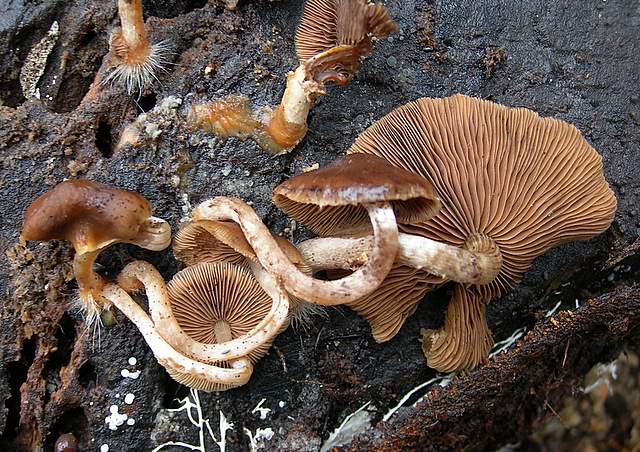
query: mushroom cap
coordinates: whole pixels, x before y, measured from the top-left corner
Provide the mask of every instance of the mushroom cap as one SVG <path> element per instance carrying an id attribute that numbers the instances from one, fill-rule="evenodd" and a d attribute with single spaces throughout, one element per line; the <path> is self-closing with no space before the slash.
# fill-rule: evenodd
<path id="1" fill-rule="evenodd" d="M 220 343 L 242 336 L 252 330 L 269 312 L 272 302 L 271 297 L 265 292 L 247 269 L 228 263 L 214 263 L 206 262 L 185 268 L 174 276 L 167 286 L 171 307 L 176 320 L 185 333 L 196 341 L 209 344 Z M 268 341 L 248 355 L 253 363 L 267 353 L 273 341 Z M 200 383 L 191 376 L 180 374 L 171 376 L 178 381 L 188 383 L 190 387 L 198 387 L 202 389 L 204 383 Z M 205 390 L 211 391 L 228 389 L 223 385 L 214 385 Z M 215 363 L 219 366 L 230 366 L 230 363 Z"/>
<path id="2" fill-rule="evenodd" d="M 371 327 L 373 338 L 379 343 L 388 341 L 395 336 L 407 318 L 415 312 L 418 304 L 424 297 L 426 293 L 438 287 L 444 283 L 443 278 L 430 274 L 425 271 L 402 265 L 395 265 L 381 284 L 373 293 L 347 305 L 368 321 Z"/>
<path id="3" fill-rule="evenodd" d="M 324 168 L 299 175 L 284 182 L 274 189 L 273 202 L 289 215 L 321 235 L 356 233 L 370 228 L 369 216 L 363 205 L 382 202 L 391 202 L 398 223 L 412 223 L 424 221 L 436 214 L 440 207 L 440 203 L 431 184 L 424 178 L 408 171 L 395 167 L 379 157 L 355 154 L 339 158 Z"/>
<path id="4" fill-rule="evenodd" d="M 237 224 L 229 222 L 202 220 L 187 223 L 179 230 L 174 239 L 173 246 L 174 255 L 187 265 L 193 265 L 203 262 L 227 262 L 242 266 L 246 259 L 257 261 L 254 251 L 243 235 L 241 230 Z"/>
<path id="5" fill-rule="evenodd" d="M 361 54 L 367 53 L 370 49 L 371 37 L 385 37 L 397 29 L 395 22 L 391 19 L 385 6 L 381 4 L 374 4 L 364 0 L 306 0 L 303 15 L 297 30 L 295 40 L 297 54 L 301 61 L 306 61 L 323 52 L 327 51 L 336 46 L 347 45 L 362 47 Z"/>
<path id="6" fill-rule="evenodd" d="M 134 241 L 153 212 L 148 201 L 140 195 L 131 191 L 118 189 L 89 180 L 69 180 L 61 183 L 35 200 L 27 209 L 24 217 L 21 235 L 22 240 L 69 240 L 78 254 L 96 251 L 116 242 Z"/>
<path id="7" fill-rule="evenodd" d="M 175 256 L 187 265 L 193 265 L 203 262 L 217 262 L 221 261 L 241 265 L 248 259 L 254 262 L 258 262 L 255 252 L 245 237 L 239 225 L 232 222 L 204 220 L 199 220 L 188 223 L 181 228 L 176 235 L 173 246 Z M 285 254 L 299 270 L 308 275 L 312 273 L 311 269 L 306 263 L 297 248 L 287 240 L 278 236 L 273 237 Z"/>
<path id="8" fill-rule="evenodd" d="M 232 222 L 203 220 L 188 223 L 179 230 L 174 240 L 173 246 L 174 256 L 189 266 L 205 262 L 227 262 L 237 265 L 246 267 L 247 259 L 258 264 L 258 260 L 253 249 L 246 239 L 239 225 Z M 322 308 L 313 306 L 298 297 L 290 296 L 290 316 L 293 323 L 300 323 L 304 325 L 315 315 L 323 312 Z M 282 250 L 292 263 L 304 274 L 311 275 L 312 270 L 295 246 L 287 240 L 278 236 L 273 236 Z"/>
<path id="9" fill-rule="evenodd" d="M 359 136 L 348 152 L 352 155 L 360 153 L 378 155 L 393 165 L 424 177 L 432 183 L 443 203 L 442 209 L 431 219 L 398 227 L 403 232 L 424 236 L 444 243 L 477 251 L 494 252 L 490 248 L 496 244 L 504 260 L 501 269 L 495 280 L 489 284 L 473 288 L 485 303 L 520 282 L 522 273 L 528 269 L 532 261 L 550 248 L 569 241 L 590 238 L 606 230 L 612 221 L 616 210 L 616 199 L 603 175 L 602 158 L 583 138 L 575 127 L 561 120 L 542 118 L 534 112 L 521 108 L 508 108 L 491 102 L 458 95 L 448 98 L 438 99 L 423 98 L 399 107 L 374 124 Z"/>

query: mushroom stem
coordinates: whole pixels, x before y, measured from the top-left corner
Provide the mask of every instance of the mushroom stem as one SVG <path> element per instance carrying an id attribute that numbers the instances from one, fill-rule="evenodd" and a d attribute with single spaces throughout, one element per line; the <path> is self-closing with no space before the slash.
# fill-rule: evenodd
<path id="1" fill-rule="evenodd" d="M 227 341 L 223 343 L 209 344 L 196 341 L 187 335 L 182 329 L 175 318 L 170 304 L 165 282 L 162 277 L 152 265 L 143 261 L 134 261 L 123 269 L 118 278 L 118 283 L 125 291 L 134 291 L 140 288 L 140 283 L 143 284 L 147 295 L 150 313 L 157 330 L 170 345 L 177 350 L 196 359 L 210 363 L 228 360 L 245 356 L 262 345 L 280 332 L 287 319 L 289 303 L 286 293 L 274 284 L 271 291 L 267 291 L 274 301 L 270 310 L 266 317 L 248 333 L 235 339 Z"/>
<path id="2" fill-rule="evenodd" d="M 420 236 L 403 233 L 399 233 L 397 263 L 426 271 L 453 281 L 479 285 L 490 283 L 499 273 L 502 263 L 502 258 L 498 246 L 487 236 L 472 236 L 465 245 L 468 249 L 459 248 Z M 306 262 L 316 271 L 331 269 L 340 269 L 351 270 L 365 262 L 371 253 L 375 238 L 370 236 L 359 238 L 316 238 L 300 243 L 298 247 Z"/>
<path id="3" fill-rule="evenodd" d="M 138 53 L 136 52 L 148 53 L 150 47 L 146 32 L 144 25 L 143 13 L 141 0 L 118 0 L 118 9 L 121 25 L 121 36 L 129 52 Z"/>
<path id="4" fill-rule="evenodd" d="M 329 306 L 348 303 L 367 295 L 376 289 L 391 269 L 397 251 L 398 235 L 394 212 L 389 203 L 378 203 L 365 206 L 369 214 L 374 232 L 373 247 L 368 261 L 352 274 L 344 278 L 332 281 L 318 280 L 299 271 L 280 248 L 266 227 L 250 206 L 238 198 L 217 197 L 202 203 L 193 211 L 193 220 L 235 221 L 240 226 L 247 240 L 254 250 L 261 265 L 294 296 L 313 303 Z"/>
<path id="5" fill-rule="evenodd" d="M 102 290 L 101 295 L 112 303 L 131 320 L 141 333 L 160 364 L 170 371 L 193 375 L 212 383 L 239 386 L 247 383 L 253 371 L 253 368 L 248 358 L 234 360 L 230 369 L 220 367 L 199 362 L 185 356 L 170 345 L 166 341 L 158 332 L 153 322 L 140 306 L 119 286 L 113 284 L 109 284 Z"/>
<path id="6" fill-rule="evenodd" d="M 93 265 L 100 251 L 98 250 L 93 252 L 75 253 L 73 264 L 75 278 L 78 285 L 81 308 L 85 313 L 87 324 L 93 324 L 99 317 L 100 312 L 109 302 L 103 298 L 100 293 L 106 283 L 104 279 L 93 270 Z"/>

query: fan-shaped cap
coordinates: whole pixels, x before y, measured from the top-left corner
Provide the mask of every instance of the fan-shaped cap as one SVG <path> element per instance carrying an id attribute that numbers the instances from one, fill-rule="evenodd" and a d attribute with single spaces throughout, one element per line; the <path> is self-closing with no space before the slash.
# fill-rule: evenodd
<path id="1" fill-rule="evenodd" d="M 327 235 L 339 233 L 351 233 L 369 229 L 370 225 L 368 214 L 362 205 L 381 202 L 391 202 L 398 223 L 411 223 L 424 221 L 436 214 L 440 207 L 440 203 L 431 184 L 424 178 L 405 170 L 397 168 L 380 158 L 355 154 L 339 158 L 324 168 L 299 175 L 286 181 L 275 188 L 273 196 L 274 203 L 289 215 L 321 235 Z"/>
<path id="2" fill-rule="evenodd" d="M 306 61 L 321 53 L 341 45 L 348 45 L 361 48 L 361 55 L 370 51 L 371 37 L 385 37 L 396 30 L 397 26 L 390 16 L 384 5 L 370 3 L 365 0 L 306 0 L 302 18 L 296 33 L 295 43 L 298 56 L 301 61 Z"/>
<path id="3" fill-rule="evenodd" d="M 184 269 L 176 274 L 167 287 L 172 310 L 175 317 L 183 331 L 194 340 L 203 343 L 222 343 L 241 336 L 252 330 L 268 314 L 273 300 L 260 286 L 250 273 L 245 269 L 229 263 L 201 263 Z M 223 385 L 197 382 L 190 375 L 172 374 L 174 379 L 189 386 L 209 391 L 219 391 L 229 388 Z M 249 354 L 249 358 L 254 362 L 266 354 L 273 341 L 269 341 Z M 224 368 L 230 363 L 216 363 Z"/>
<path id="4" fill-rule="evenodd" d="M 434 239 L 447 244 L 490 253 L 501 252 L 502 266 L 497 278 L 489 284 L 472 288 L 478 299 L 485 303 L 516 284 L 534 259 L 550 248 L 569 241 L 590 238 L 606 230 L 613 219 L 616 208 L 616 200 L 602 173 L 602 159 L 573 125 L 554 119 L 542 118 L 530 110 L 509 108 L 490 102 L 458 95 L 442 99 L 421 99 L 398 108 L 377 122 L 359 136 L 349 152 L 378 155 L 394 165 L 424 177 L 432 183 L 443 202 L 443 207 L 437 215 L 427 221 L 400 226 L 401 231 Z M 451 366 L 466 364 L 459 354 L 461 362 L 446 361 Z M 464 323 L 449 322 L 451 328 Z M 438 370 L 452 370 L 455 366 Z"/>
<path id="5" fill-rule="evenodd" d="M 70 180 L 61 183 L 35 200 L 26 211 L 21 236 L 22 240 L 69 240 L 79 254 L 96 251 L 116 242 L 134 242 L 142 246 L 146 245 L 152 249 L 162 249 L 170 243 L 170 230 L 167 223 L 150 222 L 152 212 L 150 204 L 145 198 L 134 192 L 118 189 L 88 180 Z M 140 243 L 141 235 L 150 234 L 155 238 L 146 237 L 142 239 L 144 243 Z"/>

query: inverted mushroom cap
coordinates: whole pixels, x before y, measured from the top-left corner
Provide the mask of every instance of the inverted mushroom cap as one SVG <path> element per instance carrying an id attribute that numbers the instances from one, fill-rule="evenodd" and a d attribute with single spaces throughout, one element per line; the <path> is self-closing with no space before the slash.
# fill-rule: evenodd
<path id="1" fill-rule="evenodd" d="M 269 312 L 272 302 L 271 297 L 264 291 L 253 277 L 246 269 L 227 263 L 202 263 L 187 268 L 177 273 L 167 287 L 173 313 L 183 331 L 194 340 L 204 343 L 222 343 L 239 337 L 251 331 Z M 190 386 L 210 391 L 228 389 L 220 385 L 204 388 L 187 375 L 172 375 L 173 378 Z M 249 358 L 254 362 L 267 353 L 273 341 L 269 341 L 249 354 Z"/>
<path id="2" fill-rule="evenodd" d="M 378 155 L 394 165 L 425 177 L 433 184 L 443 203 L 441 211 L 428 221 L 398 226 L 404 232 L 425 237 L 466 249 L 502 256 L 502 265 L 496 278 L 489 284 L 460 289 L 468 293 L 459 295 L 457 299 L 485 303 L 517 284 L 534 259 L 552 247 L 569 241 L 590 238 L 606 230 L 612 221 L 616 210 L 616 200 L 602 173 L 602 159 L 573 125 L 554 119 L 542 118 L 530 110 L 509 108 L 490 102 L 457 95 L 442 99 L 420 99 L 398 108 L 377 122 L 359 136 L 349 152 Z M 440 360 L 437 370 L 451 370 L 476 365 L 467 357 L 475 345 L 465 343 L 466 351 L 460 344 L 466 333 L 450 331 L 446 328 L 478 328 L 480 324 L 448 321 L 440 341 L 430 341 L 446 359 Z M 458 350 L 454 356 L 442 350 L 447 347 Z M 481 330 L 466 337 L 485 337 Z M 429 358 L 430 366 L 436 360 Z"/>
<path id="3" fill-rule="evenodd" d="M 368 214 L 361 205 L 382 202 L 391 202 L 398 223 L 416 222 L 423 221 L 433 216 L 440 209 L 440 203 L 431 184 L 424 178 L 393 166 L 382 159 L 373 156 L 349 155 L 338 159 L 324 168 L 299 175 L 284 182 L 274 189 L 273 202 L 289 215 L 321 235 L 356 232 L 369 229 L 370 224 Z"/>
<path id="4" fill-rule="evenodd" d="M 487 245 L 486 238 L 495 242 L 503 257 L 502 270 L 493 283 L 476 288 L 491 298 L 516 284 L 535 258 L 550 248 L 569 241 L 590 238 L 608 229 L 615 213 L 616 199 L 603 176 L 601 157 L 582 137 L 579 131 L 568 123 L 550 118 L 542 118 L 530 110 L 509 108 L 487 101 L 457 95 L 442 99 L 420 99 L 396 109 L 361 134 L 348 152 L 374 154 L 399 167 L 424 177 L 432 183 L 444 205 L 438 214 L 426 221 L 398 226 L 404 232 L 424 236 L 452 245 L 469 249 Z"/>
<path id="5" fill-rule="evenodd" d="M 363 52 L 368 52 L 372 36 L 378 38 L 387 36 L 398 28 L 393 21 L 384 5 L 369 3 L 365 0 L 306 0 L 302 18 L 296 33 L 295 43 L 298 56 L 301 61 L 306 61 L 321 53 L 341 45 L 348 45 L 356 47 L 362 47 Z"/>
<path id="6" fill-rule="evenodd" d="M 137 242 L 141 232 L 147 232 L 146 228 L 152 226 L 149 222 L 152 212 L 150 204 L 145 198 L 134 192 L 118 189 L 88 180 L 70 180 L 61 183 L 35 200 L 26 210 L 21 235 L 22 240 L 70 240 L 78 254 L 95 251 L 116 242 Z M 167 246 L 170 240 L 170 232 L 156 223 L 160 229 L 156 232 L 163 237 L 161 245 L 156 242 L 154 249 L 161 249 Z"/>

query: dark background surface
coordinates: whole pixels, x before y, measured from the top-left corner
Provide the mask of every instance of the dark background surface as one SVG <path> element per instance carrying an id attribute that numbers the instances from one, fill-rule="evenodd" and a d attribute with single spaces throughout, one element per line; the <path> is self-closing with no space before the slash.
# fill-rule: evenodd
<path id="1" fill-rule="evenodd" d="M 301 1 L 245 1 L 232 13 L 216 2 L 144 1 L 151 41 L 170 40 L 173 64 L 136 103 L 119 88 L 105 88 L 95 101 L 80 104 L 108 51 L 109 32 L 118 24 L 115 1 L 4 1 L 0 8 L 0 209 L 0 245 L 7 255 L 0 281 L 3 297 L 0 380 L 2 445 L 42 446 L 49 451 L 60 433 L 73 430 L 83 448 L 93 450 L 106 443 L 114 450 L 149 450 L 167 440 L 197 441 L 197 432 L 183 413 L 167 413 L 187 392 L 171 381 L 129 322 L 117 313 L 115 325 L 102 331 L 99 345 L 86 330 L 80 316 L 68 308 L 75 290 L 68 263 L 73 253 L 65 243 L 16 245 L 23 211 L 33 199 L 67 177 L 89 178 L 140 192 L 150 200 L 157 216 L 167 219 L 176 228 L 188 201 L 193 205 L 215 195 L 236 195 L 250 202 L 275 233 L 283 232 L 290 223 L 270 202 L 271 188 L 315 162 L 323 165 L 344 152 L 362 130 L 400 104 L 423 96 L 440 97 L 459 92 L 537 111 L 573 123 L 603 156 L 605 173 L 618 198 L 619 209 L 611 229 L 593 241 L 566 245 L 538 259 L 514 293 L 489 305 L 489 324 L 497 341 L 508 337 L 518 326 L 530 327 L 560 299 L 565 307 L 637 278 L 637 267 L 602 271 L 603 262 L 638 238 L 640 113 L 638 48 L 640 44 L 640 3 L 631 0 L 585 1 L 387 1 L 387 5 L 402 31 L 379 43 L 348 88 L 331 88 L 310 114 L 308 137 L 290 154 L 275 158 L 265 154 L 253 142 L 225 141 L 188 129 L 184 121 L 189 104 L 234 93 L 248 95 L 256 106 L 276 105 L 282 93 L 286 72 L 297 65 L 292 37 L 303 7 Z M 249 447 L 241 428 L 273 428 L 275 435 L 267 447 L 315 451 L 346 415 L 372 399 L 376 422 L 406 391 L 435 375 L 426 366 L 418 341 L 418 330 L 441 325 L 448 289 L 427 297 L 394 340 L 378 345 L 371 339 L 366 323 L 347 309 L 332 309 L 305 331 L 288 330 L 275 341 L 275 348 L 257 365 L 251 382 L 241 389 L 201 397 L 206 415 L 216 427 L 220 409 L 235 426 L 227 441 L 230 450 Z M 23 99 L 17 77 L 30 49 L 42 38 L 56 19 L 61 31 L 39 84 L 42 101 Z M 154 253 L 119 244 L 97 259 L 111 278 L 132 258 L 149 259 L 168 280 L 179 269 L 170 251 Z M 116 149 L 121 130 L 142 112 L 152 110 L 141 121 L 137 145 Z M 110 432 L 104 421 L 113 403 L 137 421 Z M 265 421 L 250 412 L 263 397 L 272 411 Z M 122 378 L 123 368 L 142 370 L 138 380 Z M 168 95 L 182 100 L 178 108 L 169 108 Z M 518 428 L 510 431 L 501 441 L 517 440 Z M 132 405 L 121 402 L 127 392 L 136 395 Z M 126 363 L 132 355 L 139 361 L 133 368 Z M 309 236 L 298 229 L 295 240 Z"/>

